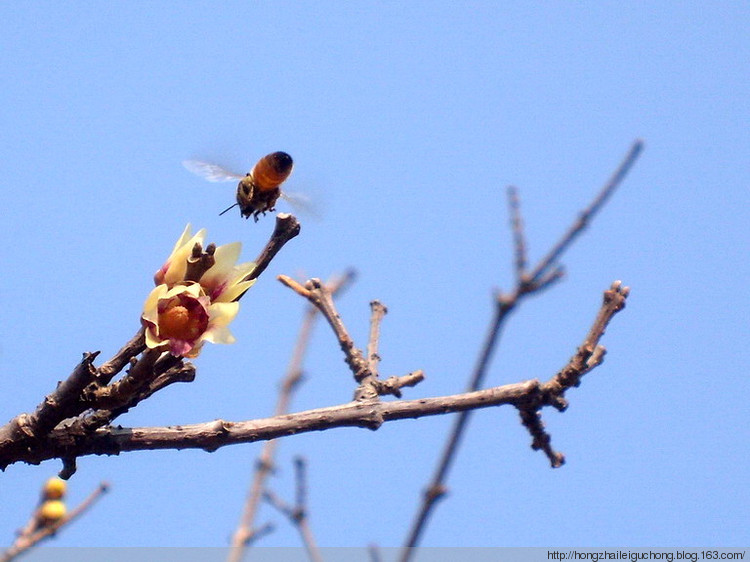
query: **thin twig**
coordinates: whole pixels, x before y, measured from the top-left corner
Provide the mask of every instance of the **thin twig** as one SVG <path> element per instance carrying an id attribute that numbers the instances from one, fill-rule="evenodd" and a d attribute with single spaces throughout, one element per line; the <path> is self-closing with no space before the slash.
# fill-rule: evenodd
<path id="1" fill-rule="evenodd" d="M 34 530 L 30 533 L 23 533 L 16 540 L 13 545 L 0 555 L 0 562 L 8 562 L 34 546 L 44 539 L 54 534 L 62 528 L 70 523 L 91 507 L 97 499 L 109 489 L 109 484 L 106 482 L 102 482 L 97 489 L 92 492 L 86 499 L 73 510 L 59 520 L 53 523 Z"/>
<path id="2" fill-rule="evenodd" d="M 418 370 L 399 377 L 393 375 L 387 379 L 383 380 L 378 379 L 374 381 L 375 388 L 379 396 L 390 395 L 401 398 L 402 394 L 400 389 L 407 386 L 411 388 L 424 380 L 424 374 L 422 370 Z"/>
<path id="3" fill-rule="evenodd" d="M 345 360 L 354 376 L 356 382 L 360 383 L 371 374 L 368 363 L 365 359 L 361 350 L 356 347 L 337 311 L 330 292 L 318 278 L 309 279 L 304 286 L 286 275 L 279 275 L 277 279 L 291 289 L 311 302 L 323 315 L 331 327 L 345 356 Z"/>
<path id="4" fill-rule="evenodd" d="M 553 265 L 557 262 L 560 257 L 582 232 L 619 186 L 638 158 L 644 147 L 643 141 L 637 139 L 632 145 L 622 162 L 588 207 L 581 212 L 577 219 L 559 241 L 538 264 L 530 275 L 531 281 L 538 281 L 547 271 Z"/>
<path id="5" fill-rule="evenodd" d="M 598 343 L 614 315 L 625 307 L 626 299 L 630 291 L 628 287 L 624 287 L 621 282 L 617 281 L 604 294 L 603 303 L 591 328 L 584 341 L 563 369 L 542 386 L 542 394 L 547 394 L 547 398 L 542 401 L 545 405 L 550 405 L 562 412 L 567 408 L 568 404 L 564 396 L 565 390 L 579 385 L 582 376 L 602 363 L 606 350 Z M 545 431 L 541 413 L 541 405 L 532 401 L 518 407 L 522 423 L 532 436 L 532 449 L 543 451 L 548 458 L 553 469 L 564 465 L 565 455 L 553 449 L 550 435 Z"/>
<path id="6" fill-rule="evenodd" d="M 516 274 L 516 284 L 520 285 L 529 281 L 526 277 L 528 264 L 527 249 L 523 219 L 520 210 L 520 200 L 517 188 L 514 186 L 509 186 L 507 191 L 509 208 L 514 241 L 515 268 Z"/>
<path id="7" fill-rule="evenodd" d="M 228 562 L 239 562 L 242 558 L 244 550 L 251 540 L 256 540 L 259 532 L 253 528 L 266 480 L 273 470 L 273 461 L 278 441 L 270 440 L 265 443 L 257 462 L 253 479 L 240 521 L 232 536 Z M 274 412 L 275 417 L 288 413 L 292 396 L 300 381 L 303 373 L 302 366 L 318 311 L 316 307 L 309 303 L 306 309 L 292 356 L 285 375 L 281 382 L 276 406 Z M 339 296 L 350 284 L 357 274 L 352 268 L 342 274 L 336 276 L 327 283 L 333 295 Z"/>
<path id="8" fill-rule="evenodd" d="M 298 235 L 301 227 L 297 219 L 292 215 L 285 213 L 279 213 L 276 217 L 275 227 L 270 239 L 255 261 L 256 266 L 243 281 L 249 281 L 257 278 L 263 273 L 275 256 L 287 242 Z"/>
<path id="9" fill-rule="evenodd" d="M 380 326 L 383 318 L 387 313 L 387 307 L 377 300 L 370 302 L 371 309 L 370 332 L 367 350 L 367 359 L 372 373 L 377 377 L 378 375 L 378 367 L 380 360 L 378 353 L 378 349 L 380 336 Z"/>
<path id="10" fill-rule="evenodd" d="M 286 516 L 299 532 L 309 557 L 314 562 L 322 562 L 323 558 L 317 545 L 313 534 L 308 522 L 308 513 L 306 501 L 306 463 L 302 457 L 295 457 L 295 465 L 296 497 L 294 506 L 289 505 L 270 491 L 265 492 L 264 497 L 269 503 Z"/>
<path id="11" fill-rule="evenodd" d="M 512 223 L 516 247 L 515 258 L 517 286 L 511 294 L 497 294 L 495 311 L 466 390 L 472 391 L 481 387 L 507 318 L 523 297 L 544 290 L 561 279 L 564 270 L 556 263 L 562 254 L 585 228 L 623 180 L 643 149 L 643 141 L 636 140 L 613 175 L 605 184 L 591 203 L 579 216 L 559 241 L 536 266 L 531 273 L 526 273 L 526 257 L 525 239 L 522 235 L 522 220 L 519 206 L 514 198 L 514 188 L 510 192 Z M 456 417 L 433 476 L 425 491 L 419 508 L 403 546 L 400 562 L 408 562 L 415 551 L 433 508 L 446 491 L 445 481 L 470 417 L 471 411 L 464 411 Z"/>
<path id="12" fill-rule="evenodd" d="M 111 359 L 100 366 L 97 371 L 97 382 L 101 385 L 106 385 L 135 357 L 145 350 L 145 330 L 142 326 L 136 333 Z"/>
<path id="13" fill-rule="evenodd" d="M 400 398 L 400 388 L 407 386 L 413 386 L 424 379 L 423 371 L 416 371 L 402 377 L 391 377 L 386 381 L 381 381 L 371 367 L 372 361 L 365 358 L 361 350 L 357 348 L 335 307 L 329 291 L 321 283 L 319 279 L 314 278 L 307 281 L 304 286 L 287 276 L 280 274 L 277 278 L 284 284 L 309 301 L 322 313 L 331 327 L 345 356 L 345 360 L 356 381 L 359 385 L 355 391 L 354 396 L 355 401 L 378 400 L 380 395 L 392 394 Z M 378 302 L 372 311 L 373 315 L 370 342 L 367 348 L 377 351 L 377 339 L 379 335 L 379 323 L 386 311 L 385 307 Z"/>

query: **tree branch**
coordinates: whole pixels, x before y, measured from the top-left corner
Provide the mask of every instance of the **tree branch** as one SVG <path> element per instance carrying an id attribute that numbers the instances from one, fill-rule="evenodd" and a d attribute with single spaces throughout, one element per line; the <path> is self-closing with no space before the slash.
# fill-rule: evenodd
<path id="1" fill-rule="evenodd" d="M 307 281 L 304 286 L 286 275 L 278 275 L 278 280 L 301 296 L 305 298 L 321 312 L 331 327 L 345 356 L 345 360 L 354 376 L 355 380 L 359 383 L 372 374 L 361 350 L 356 347 L 337 311 L 330 290 L 322 283 L 320 279 L 314 278 Z"/>
<path id="2" fill-rule="evenodd" d="M 555 264 L 565 251 L 583 231 L 620 185 L 642 152 L 645 143 L 639 139 L 634 142 L 623 160 L 610 178 L 587 208 L 582 211 L 576 220 L 558 242 L 539 263 L 530 275 L 531 281 L 537 281 L 544 276 L 548 269 Z"/>
<path id="3" fill-rule="evenodd" d="M 378 353 L 380 334 L 380 325 L 384 317 L 387 313 L 387 307 L 377 300 L 370 302 L 371 309 L 370 332 L 367 350 L 367 359 L 371 371 L 377 378 L 378 372 L 378 366 L 381 358 Z"/>
<path id="4" fill-rule="evenodd" d="M 256 464 L 255 473 L 240 521 L 232 536 L 228 562 L 239 562 L 242 558 L 245 548 L 250 542 L 258 538 L 260 531 L 254 528 L 254 523 L 266 481 L 273 469 L 274 457 L 278 440 L 269 440 L 265 444 Z M 302 378 L 302 367 L 305 354 L 308 347 L 313 327 L 318 316 L 318 309 L 310 303 L 306 309 L 292 356 L 286 373 L 280 384 L 279 394 L 274 415 L 279 416 L 288 413 L 292 396 Z M 353 281 L 356 275 L 354 270 L 350 269 L 327 283 L 333 295 L 338 295 Z"/>
<path id="5" fill-rule="evenodd" d="M 9 562 L 44 539 L 53 535 L 64 526 L 68 525 L 91 507 L 101 495 L 108 491 L 110 485 L 106 482 L 101 482 L 98 488 L 93 491 L 86 499 L 73 510 L 58 521 L 40 528 L 28 527 L 32 531 L 28 533 L 22 533 L 10 547 L 0 554 L 0 562 Z"/>
<path id="6" fill-rule="evenodd" d="M 559 410 L 564 410 L 564 392 L 580 383 L 580 377 L 601 363 L 602 352 L 598 342 L 610 320 L 624 306 L 629 290 L 616 281 L 605 294 L 603 305 L 583 344 L 568 364 L 545 384 L 532 380 L 454 395 L 403 401 L 385 402 L 373 400 L 352 402 L 347 404 L 244 422 L 215 421 L 183 426 L 133 428 L 109 427 L 99 429 L 82 438 L 62 428 L 55 429 L 35 447 L 21 451 L 11 448 L 10 454 L 0 446 L 0 465 L 5 466 L 17 462 L 38 463 L 53 458 L 76 457 L 94 454 L 115 455 L 125 451 L 197 448 L 210 452 L 227 445 L 260 441 L 285 436 L 340 427 L 361 427 L 376 430 L 385 422 L 458 412 L 507 404 L 511 404 L 522 410 L 538 410 L 546 406 L 552 406 Z"/>
<path id="7" fill-rule="evenodd" d="M 265 499 L 274 507 L 286 516 L 299 532 L 306 550 L 311 561 L 316 562 L 323 562 L 323 558 L 318 547 L 308 521 L 308 513 L 306 497 L 307 493 L 306 470 L 306 463 L 303 457 L 295 457 L 295 464 L 296 495 L 294 507 L 290 505 L 274 494 L 270 491 L 266 491 L 264 495 Z"/>
<path id="8" fill-rule="evenodd" d="M 93 362 L 99 352 L 93 353 L 84 353 L 82 360 L 67 379 L 57 385 L 56 390 L 46 397 L 33 414 L 20 414 L 0 429 L 0 448 L 13 447 L 22 449 L 47 433 L 65 418 L 71 415 L 76 415 L 80 413 L 79 398 L 86 387 L 94 381 L 96 370 L 93 366 Z"/>
<path id="9" fill-rule="evenodd" d="M 276 255 L 287 242 L 298 235 L 301 227 L 297 219 L 292 215 L 285 213 L 279 213 L 276 217 L 275 227 L 270 239 L 255 261 L 256 266 L 243 281 L 249 281 L 258 278 L 265 270 Z M 241 294 L 237 300 L 243 296 Z"/>
<path id="10" fill-rule="evenodd" d="M 468 393 L 404 401 L 385 402 L 377 401 L 360 401 L 257 420 L 235 422 L 220 420 L 190 425 L 134 428 L 112 427 L 101 428 L 82 439 L 61 428 L 52 431 L 32 450 L 22 452 L 9 457 L 0 449 L 0 463 L 7 465 L 18 462 L 37 464 L 45 460 L 66 456 L 113 455 L 131 451 L 167 449 L 202 449 L 210 453 L 226 445 L 261 441 L 291 435 L 340 427 L 360 427 L 376 430 L 385 422 L 403 419 L 409 419 L 506 404 L 523 404 L 539 393 L 541 387 L 539 381 L 533 380 Z"/>
<path id="11" fill-rule="evenodd" d="M 419 370 L 402 377 L 390 377 L 384 382 L 378 378 L 377 368 L 379 360 L 377 353 L 381 322 L 388 309 L 378 301 L 371 302 L 371 327 L 368 345 L 368 358 L 356 346 L 335 307 L 330 290 L 321 283 L 319 279 L 314 278 L 307 281 L 304 286 L 287 276 L 279 275 L 278 280 L 305 298 L 321 312 L 330 325 L 345 356 L 345 360 L 359 386 L 354 393 L 354 400 L 377 400 L 382 395 L 392 394 L 400 398 L 402 386 L 415 386 L 424 379 L 424 373 Z"/>
<path id="12" fill-rule="evenodd" d="M 514 235 L 516 282 L 514 291 L 508 294 L 500 293 L 496 294 L 496 306 L 488 331 L 467 387 L 470 392 L 481 387 L 504 326 L 510 314 L 524 297 L 547 289 L 563 277 L 563 269 L 557 263 L 562 254 L 579 236 L 621 183 L 634 164 L 643 149 L 643 141 L 636 140 L 617 169 L 588 206 L 583 211 L 555 245 L 530 273 L 527 269 L 527 251 L 519 200 L 516 187 L 509 188 L 508 193 L 512 231 Z M 446 492 L 445 481 L 470 417 L 470 410 L 457 415 L 434 474 L 423 496 L 421 504 L 408 535 L 400 558 L 401 562 L 408 562 L 413 554 L 433 508 L 437 500 Z M 540 436 L 543 429 L 535 425 L 526 425 Z M 541 448 L 546 447 L 539 441 Z"/>

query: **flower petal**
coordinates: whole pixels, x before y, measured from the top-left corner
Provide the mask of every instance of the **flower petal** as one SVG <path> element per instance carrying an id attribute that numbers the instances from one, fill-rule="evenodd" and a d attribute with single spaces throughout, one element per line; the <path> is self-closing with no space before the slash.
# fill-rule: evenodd
<path id="1" fill-rule="evenodd" d="M 207 232 L 205 228 L 200 230 L 194 235 L 191 235 L 191 226 L 188 224 L 172 250 L 172 252 L 162 267 L 155 276 L 155 281 L 165 283 L 170 286 L 183 280 L 186 272 L 188 258 L 191 254 L 192 250 L 196 243 L 204 244 L 204 240 Z"/>
<path id="2" fill-rule="evenodd" d="M 224 245 L 216 248 L 214 255 L 215 263 L 204 275 L 201 279 L 201 283 L 205 280 L 210 282 L 226 276 L 233 268 L 241 252 L 241 242 L 236 242 Z"/>
<path id="3" fill-rule="evenodd" d="M 145 341 L 146 345 L 149 349 L 153 349 L 163 345 L 167 342 L 166 341 L 156 338 L 153 332 L 156 328 L 156 325 L 151 325 L 146 327 L 145 334 Z"/>
<path id="4" fill-rule="evenodd" d="M 239 310 L 239 302 L 230 302 L 228 303 L 214 303 L 210 305 L 208 309 L 209 315 L 209 324 L 213 326 L 226 326 L 235 318 Z"/>
<path id="5" fill-rule="evenodd" d="M 251 287 L 254 285 L 256 280 L 252 280 L 234 284 L 230 287 L 219 296 L 214 302 L 233 302 L 237 298 L 243 294 Z"/>
<path id="6" fill-rule="evenodd" d="M 214 326 L 216 327 L 211 327 L 204 333 L 203 341 L 206 341 L 217 344 L 228 344 L 235 343 L 236 339 L 227 326 Z"/>

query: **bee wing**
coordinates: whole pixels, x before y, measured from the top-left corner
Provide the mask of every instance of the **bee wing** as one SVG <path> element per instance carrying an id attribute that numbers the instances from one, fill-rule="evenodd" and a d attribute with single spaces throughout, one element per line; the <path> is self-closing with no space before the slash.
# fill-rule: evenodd
<path id="1" fill-rule="evenodd" d="M 301 193 L 282 191 L 279 196 L 291 205 L 296 211 L 309 217 L 319 220 L 321 219 L 321 214 L 316 204 L 306 195 Z"/>
<path id="2" fill-rule="evenodd" d="M 238 175 L 218 165 L 196 160 L 184 160 L 182 163 L 185 168 L 192 173 L 201 177 L 211 182 L 238 181 L 242 179 L 245 175 Z"/>

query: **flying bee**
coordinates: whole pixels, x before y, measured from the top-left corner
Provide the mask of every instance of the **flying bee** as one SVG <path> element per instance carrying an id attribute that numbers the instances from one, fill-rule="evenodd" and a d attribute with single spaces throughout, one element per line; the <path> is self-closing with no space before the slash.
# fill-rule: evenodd
<path id="1" fill-rule="evenodd" d="M 229 171 L 217 165 L 195 160 L 189 160 L 183 161 L 183 166 L 191 172 L 211 182 L 234 181 L 239 181 L 236 193 L 236 203 L 232 205 L 219 214 L 222 215 L 237 205 L 243 217 L 248 218 L 252 216 L 257 223 L 259 215 L 275 210 L 275 205 L 279 197 L 289 199 L 280 189 L 281 184 L 289 177 L 293 168 L 293 161 L 290 155 L 284 152 L 275 152 L 265 156 L 258 161 L 249 173 L 243 176 Z"/>

